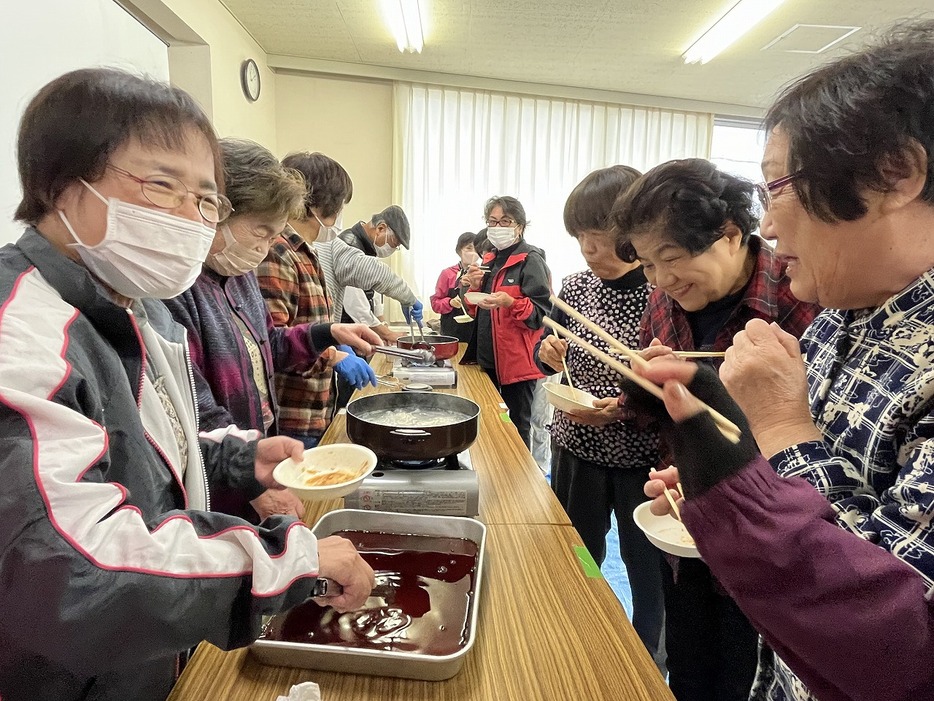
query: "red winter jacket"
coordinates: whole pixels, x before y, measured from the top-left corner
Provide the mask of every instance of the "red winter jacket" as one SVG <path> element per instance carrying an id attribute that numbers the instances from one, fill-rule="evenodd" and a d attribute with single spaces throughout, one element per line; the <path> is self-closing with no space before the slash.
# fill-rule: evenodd
<path id="1" fill-rule="evenodd" d="M 508 309 L 499 307 L 490 310 L 493 333 L 493 346 L 497 376 L 501 386 L 528 380 L 536 380 L 544 377 L 535 362 L 534 350 L 543 330 L 543 318 L 550 313 L 550 274 L 541 251 L 522 240 L 500 269 L 496 272 L 489 292 L 505 291 L 516 300 Z M 493 251 L 484 255 L 482 265 L 492 264 L 497 252 Z M 468 303 L 468 312 L 476 317 L 476 306 Z"/>

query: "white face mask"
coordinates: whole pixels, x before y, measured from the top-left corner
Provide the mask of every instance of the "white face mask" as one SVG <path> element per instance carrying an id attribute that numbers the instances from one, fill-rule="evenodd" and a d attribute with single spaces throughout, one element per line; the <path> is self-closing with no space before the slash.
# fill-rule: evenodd
<path id="1" fill-rule="evenodd" d="M 337 238 L 343 230 L 342 227 L 342 212 L 336 219 L 334 224 L 330 226 L 326 226 L 317 215 L 314 215 L 319 224 L 319 230 L 316 242 L 325 243 L 333 240 Z"/>
<path id="2" fill-rule="evenodd" d="M 507 248 L 514 244 L 518 239 L 515 227 L 488 227 L 487 232 L 488 239 L 493 246 L 499 250 Z"/>
<path id="3" fill-rule="evenodd" d="M 108 200 L 82 179 L 82 183 L 107 205 L 108 214 L 104 239 L 96 246 L 88 246 L 81 241 L 63 212 L 59 210 L 58 214 L 76 242 L 74 246 L 85 265 L 94 275 L 120 295 L 133 299 L 149 298 L 166 299 L 176 297 L 190 287 L 197 278 L 214 238 L 215 230 L 203 224 L 164 212 L 124 202 L 113 197 Z"/>
<path id="4" fill-rule="evenodd" d="M 468 252 L 463 252 L 460 257 L 463 267 L 467 267 L 474 264 L 479 264 L 481 257 L 474 251 L 470 251 Z"/>
<path id="5" fill-rule="evenodd" d="M 264 260 L 266 251 L 250 248 L 236 240 L 229 226 L 225 224 L 220 227 L 226 244 L 222 250 L 208 257 L 207 265 L 216 272 L 224 276 L 238 276 L 252 271 Z"/>
<path id="6" fill-rule="evenodd" d="M 394 234 L 390 229 L 386 229 L 385 234 L 385 244 L 378 246 L 374 246 L 376 250 L 376 254 L 378 258 L 386 258 L 390 256 L 395 252 L 396 248 L 389 242 L 389 238 Z"/>

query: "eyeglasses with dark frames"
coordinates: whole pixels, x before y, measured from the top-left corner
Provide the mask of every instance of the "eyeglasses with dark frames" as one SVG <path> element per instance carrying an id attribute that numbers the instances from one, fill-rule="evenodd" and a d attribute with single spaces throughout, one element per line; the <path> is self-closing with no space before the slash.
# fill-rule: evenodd
<path id="1" fill-rule="evenodd" d="M 765 183 L 758 183 L 755 185 L 756 193 L 764 211 L 768 211 L 772 203 L 772 193 L 777 192 L 801 176 L 802 171 L 796 171 L 796 172 Z"/>
<path id="2" fill-rule="evenodd" d="M 199 211 L 203 219 L 210 223 L 219 223 L 223 221 L 234 211 L 230 202 L 225 196 L 218 193 L 211 193 L 204 195 L 199 195 L 189 190 L 187 186 L 177 178 L 162 174 L 154 175 L 147 178 L 141 178 L 123 169 L 107 163 L 107 168 L 139 184 L 144 197 L 154 206 L 163 209 L 174 209 L 182 205 L 187 198 L 189 194 L 193 194 L 197 202 Z"/>
<path id="3" fill-rule="evenodd" d="M 506 217 L 498 220 L 494 219 L 488 219 L 486 223 L 488 227 L 505 227 L 510 228 L 516 225 L 516 222 L 510 218 Z"/>

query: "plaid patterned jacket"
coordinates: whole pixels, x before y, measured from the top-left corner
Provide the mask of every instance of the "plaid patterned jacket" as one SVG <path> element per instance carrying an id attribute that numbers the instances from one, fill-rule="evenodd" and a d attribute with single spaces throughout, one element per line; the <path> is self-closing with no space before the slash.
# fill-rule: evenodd
<path id="1" fill-rule="evenodd" d="M 331 305 L 317 257 L 312 247 L 290 227 L 273 243 L 265 260 L 256 271 L 257 278 L 275 327 L 291 327 L 301 324 L 327 323 L 331 318 Z M 275 381 L 279 410 L 278 421 L 280 434 L 309 436 L 322 434 L 329 423 L 332 404 L 331 389 L 333 374 L 330 364 L 334 351 L 328 348 L 311 368 L 303 372 L 289 371 L 277 372 Z"/>
<path id="2" fill-rule="evenodd" d="M 723 351 L 731 345 L 733 336 L 744 328 L 747 322 L 755 318 L 760 318 L 768 322 L 776 321 L 782 329 L 799 338 L 820 310 L 817 305 L 799 301 L 791 293 L 784 265 L 758 236 L 751 236 L 748 245 L 758 256 L 752 276 L 742 300 L 719 332 L 714 343 L 710 347 L 695 348 L 687 313 L 662 290 L 656 288 L 650 296 L 642 322 L 641 345 L 646 348 L 653 338 L 657 338 L 664 344 L 676 350 L 704 350 Z M 717 366 L 723 361 L 713 363 Z"/>

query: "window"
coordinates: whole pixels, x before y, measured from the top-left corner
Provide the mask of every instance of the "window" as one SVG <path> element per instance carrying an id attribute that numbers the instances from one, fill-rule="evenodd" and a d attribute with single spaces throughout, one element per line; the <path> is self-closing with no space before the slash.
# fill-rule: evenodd
<path id="1" fill-rule="evenodd" d="M 762 178 L 760 165 L 765 145 L 765 134 L 760 122 L 753 120 L 744 120 L 719 117 L 715 119 L 713 128 L 710 160 L 722 170 L 731 174 L 743 177 L 754 182 L 760 182 Z"/>

